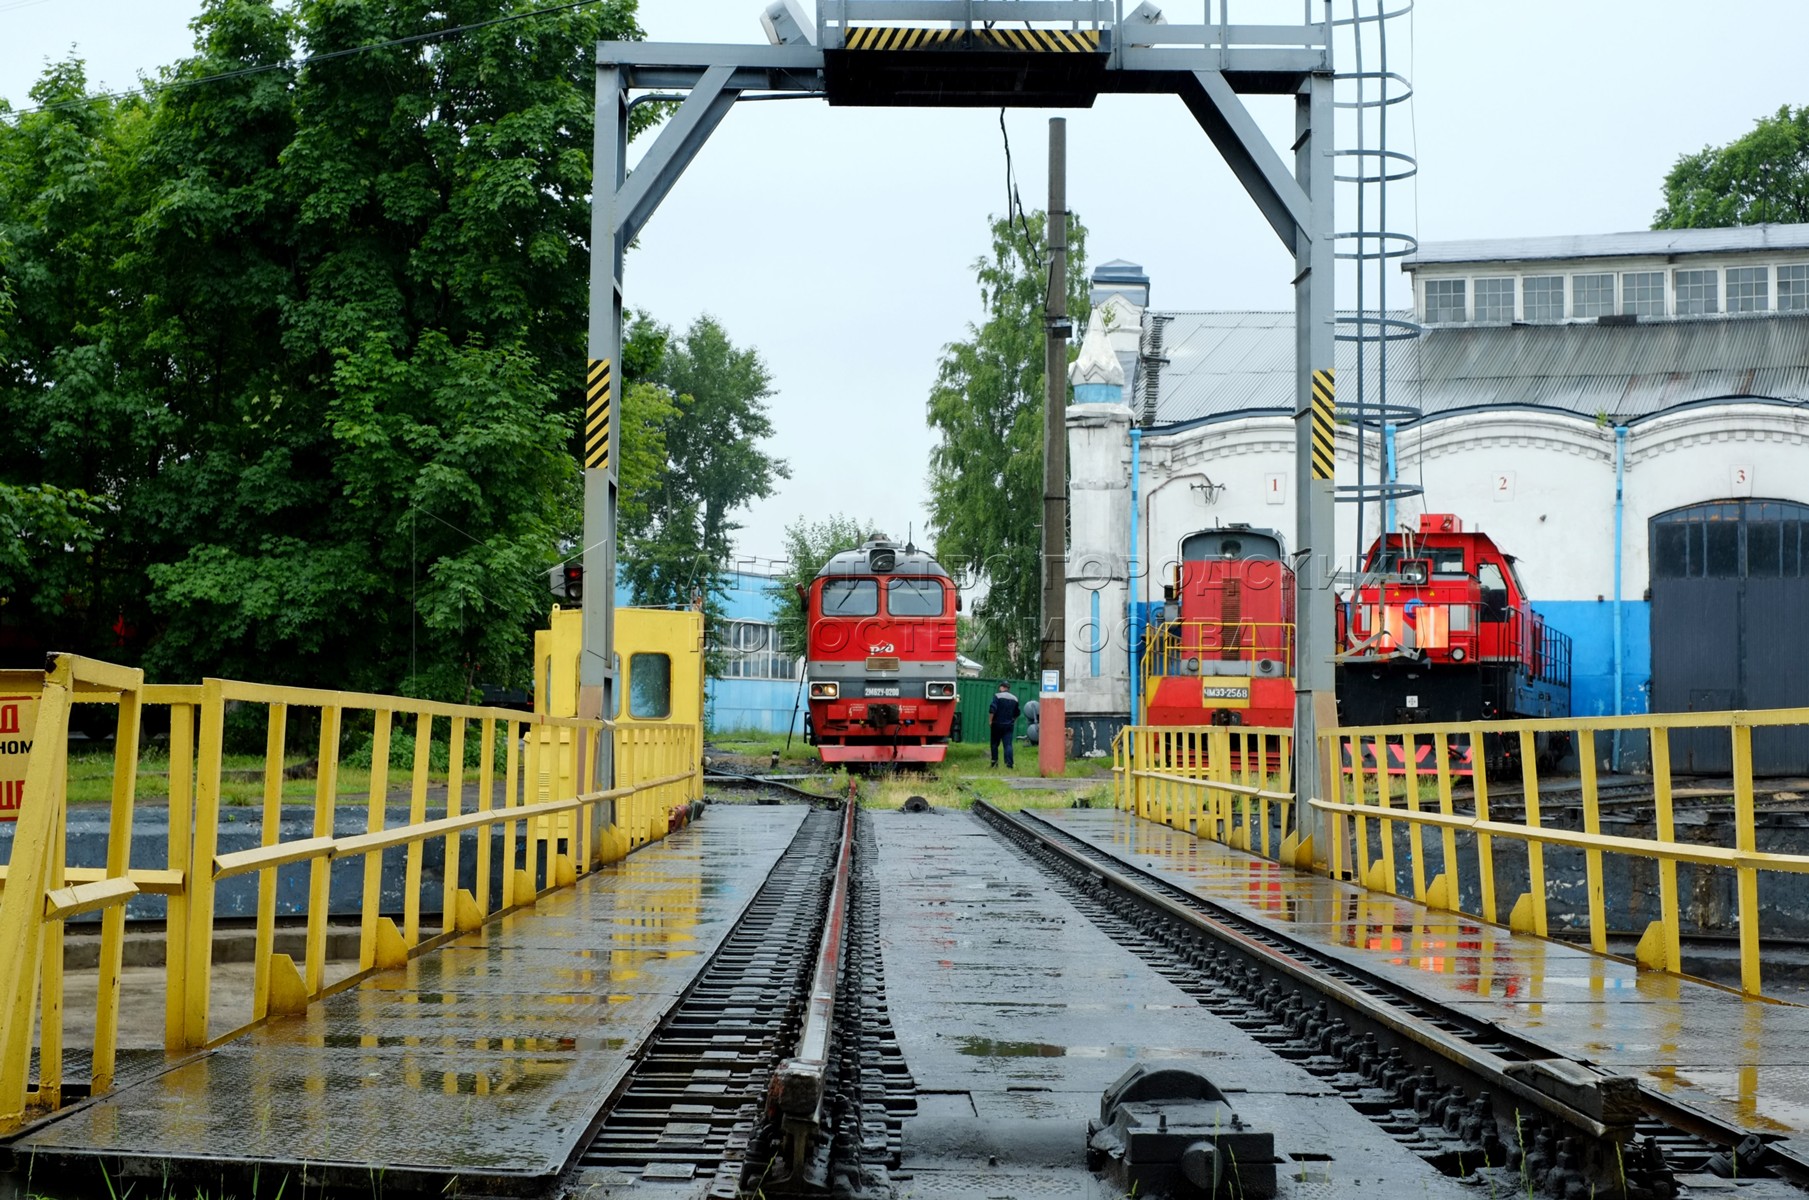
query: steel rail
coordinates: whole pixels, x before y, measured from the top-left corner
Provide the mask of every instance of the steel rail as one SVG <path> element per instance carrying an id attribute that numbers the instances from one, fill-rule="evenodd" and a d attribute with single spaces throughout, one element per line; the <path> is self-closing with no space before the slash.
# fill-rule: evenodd
<path id="1" fill-rule="evenodd" d="M 1184 902 L 1163 893 L 1181 890 L 1128 864 L 1107 865 L 1090 856 L 1105 854 L 1035 814 L 1005 812 L 978 800 L 975 811 L 995 825 L 1023 837 L 1108 886 L 1226 945 L 1383 1029 L 1434 1054 L 1493 1089 L 1526 1102 L 1586 1135 L 1611 1142 L 1624 1137 L 1638 1119 L 1655 1119 L 1680 1131 L 1730 1150 L 1748 1141 L 1763 1141 L 1763 1164 L 1799 1187 L 1809 1186 L 1809 1162 L 1795 1146 L 1758 1136 L 1672 1097 L 1662 1096 L 1633 1077 L 1605 1075 L 1534 1040 L 1455 1011 L 1343 961 L 1333 959 L 1282 932 L 1256 925 L 1203 897 L 1187 895 Z M 1414 1013 L 1414 1008 L 1434 1015 L 1436 1023 Z M 1475 1043 L 1486 1038 L 1496 1050 Z"/>
<path id="2" fill-rule="evenodd" d="M 857 804 L 846 802 L 841 840 L 823 931 L 819 941 L 811 988 L 793 1057 L 781 1063 L 774 1076 L 773 1097 L 782 1116 L 782 1142 L 791 1178 L 800 1177 L 812 1135 L 820 1126 L 835 1018 L 835 1003 L 844 957 Z"/>

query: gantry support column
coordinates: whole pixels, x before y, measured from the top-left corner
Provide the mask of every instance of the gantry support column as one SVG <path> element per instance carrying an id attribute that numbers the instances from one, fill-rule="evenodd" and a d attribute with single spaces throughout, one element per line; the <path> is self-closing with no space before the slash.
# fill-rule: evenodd
<path id="1" fill-rule="evenodd" d="M 613 716 L 616 708 L 617 670 L 614 649 L 614 592 L 616 576 L 619 458 L 615 438 L 621 383 L 620 363 L 623 328 L 622 276 L 625 251 L 739 97 L 732 65 L 703 68 L 678 111 L 669 119 L 630 178 L 626 170 L 630 104 L 623 67 L 599 57 L 593 166 L 593 198 L 589 348 L 584 425 L 584 574 L 583 637 L 580 661 L 580 716 Z M 608 788 L 614 780 L 611 739 L 606 738 L 591 787 Z"/>
<path id="2" fill-rule="evenodd" d="M 1218 71 L 1197 71 L 1183 85 L 1180 96 L 1296 260 L 1297 344 L 1296 457 L 1296 685 L 1294 774 L 1300 840 L 1312 837 L 1314 858 L 1325 862 L 1327 848 L 1320 814 L 1305 802 L 1312 796 L 1329 796 L 1329 777 L 1318 758 L 1317 730 L 1335 725 L 1333 548 L 1334 518 L 1332 374 L 1334 339 L 1333 171 L 1332 76 L 1327 62 L 1325 71 L 1306 75 L 1296 98 L 1295 164 L 1293 174 L 1262 133 L 1226 77 Z"/>
<path id="3" fill-rule="evenodd" d="M 1294 779 L 1301 841 L 1311 837 L 1316 861 L 1330 861 L 1326 832 L 1331 824 L 1306 802 L 1312 796 L 1331 798 L 1334 763 L 1320 759 L 1317 731 L 1336 726 L 1335 669 L 1335 561 L 1332 553 L 1335 530 L 1334 267 L 1333 78 L 1327 73 L 1310 75 L 1296 99 L 1296 178 L 1307 198 L 1308 223 L 1296 232 L 1297 401 L 1296 406 L 1297 600 L 1295 658 L 1296 696 Z"/>
<path id="4" fill-rule="evenodd" d="M 594 139 L 588 363 L 582 431 L 584 489 L 582 642 L 579 666 L 579 716 L 610 717 L 615 711 L 614 619 L 619 463 L 615 442 L 623 315 L 621 278 L 626 241 L 621 228 L 620 194 L 625 181 L 628 134 L 628 98 L 619 67 L 598 66 Z M 611 788 L 614 779 L 613 736 L 604 735 L 593 778 L 581 786 L 597 789 Z"/>

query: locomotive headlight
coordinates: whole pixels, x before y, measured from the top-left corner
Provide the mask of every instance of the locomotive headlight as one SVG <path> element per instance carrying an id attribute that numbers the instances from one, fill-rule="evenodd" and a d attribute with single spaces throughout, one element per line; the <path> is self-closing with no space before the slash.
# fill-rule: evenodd
<path id="1" fill-rule="evenodd" d="M 928 700 L 948 700 L 956 697 L 956 684 L 951 681 L 934 681 L 926 683 L 925 695 Z"/>
<path id="2" fill-rule="evenodd" d="M 1464 661 L 1466 654 L 1465 650 L 1461 647 L 1453 647 L 1450 652 L 1451 659 L 1455 662 L 1460 662 Z"/>
<path id="3" fill-rule="evenodd" d="M 813 700 L 834 700 L 839 698 L 839 682 L 829 681 L 831 682 L 812 682 L 809 686 L 809 697 Z"/>

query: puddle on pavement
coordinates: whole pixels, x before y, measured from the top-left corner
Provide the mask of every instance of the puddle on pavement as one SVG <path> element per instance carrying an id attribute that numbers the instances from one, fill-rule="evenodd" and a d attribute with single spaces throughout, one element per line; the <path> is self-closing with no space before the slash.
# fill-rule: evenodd
<path id="1" fill-rule="evenodd" d="M 1068 1052 L 1067 1047 L 1039 1042 L 1004 1041 L 974 1037 L 963 1037 L 958 1040 L 960 1054 L 978 1057 L 1064 1057 Z"/>

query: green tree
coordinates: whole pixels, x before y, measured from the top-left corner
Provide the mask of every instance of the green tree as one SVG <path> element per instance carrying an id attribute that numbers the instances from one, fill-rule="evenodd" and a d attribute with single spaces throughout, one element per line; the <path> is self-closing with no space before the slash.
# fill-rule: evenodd
<path id="1" fill-rule="evenodd" d="M 836 513 L 814 523 L 803 516 L 786 526 L 783 533 L 785 565 L 769 588 L 778 614 L 776 628 L 779 642 L 789 653 L 803 654 L 807 646 L 804 610 L 797 589 L 810 583 L 830 557 L 843 551 L 856 548 L 873 535 L 871 523 Z"/>
<path id="2" fill-rule="evenodd" d="M 639 36 L 633 0 L 617 0 L 439 36 L 443 30 L 536 11 L 536 0 L 208 1 L 195 24 L 197 56 L 167 71 L 147 99 L 87 100 L 79 63 L 53 67 L 32 95 L 42 110 L 0 128 L 0 286 L 31 320 L 9 323 L 0 374 L 0 412 L 36 459 L 0 468 L 0 481 L 91 493 L 103 506 L 94 585 L 55 634 L 60 645 L 97 650 L 118 609 L 146 631 L 143 661 L 161 675 L 221 674 L 457 696 L 477 674 L 504 683 L 526 671 L 528 636 L 549 603 L 542 572 L 577 535 L 575 444 L 585 358 L 594 43 Z M 645 389 L 624 395 L 624 433 L 664 426 L 670 402 Z M 645 491 L 660 455 L 636 437 L 623 484 Z M 345 55 L 298 70 L 284 65 L 302 48 Z M 657 118 L 641 108 L 631 133 Z"/>
<path id="3" fill-rule="evenodd" d="M 1018 219 L 996 218 L 991 223 L 991 255 L 976 261 L 975 271 L 987 317 L 981 326 L 968 325 L 968 338 L 945 347 L 928 403 L 928 422 L 940 437 L 929 462 L 930 503 L 937 559 L 954 574 L 963 570 L 985 587 L 971 614 L 979 638 L 973 648 L 988 674 L 1031 679 L 1039 666 L 1040 555 L 1045 354 L 1044 315 L 1048 278 L 1042 252 L 1046 215 L 1033 211 Z M 1079 328 L 1090 310 L 1086 279 L 1084 226 L 1070 213 L 1067 306 Z"/>
<path id="4" fill-rule="evenodd" d="M 11 628 L 0 640 L 22 647 L 13 665 L 39 666 L 43 649 L 114 650 L 118 639 L 110 627 L 142 598 L 145 530 L 120 520 L 136 490 L 169 457 L 168 416 L 144 404 L 123 379 L 112 347 L 111 328 L 137 299 L 119 285 L 112 258 L 130 239 L 134 204 L 135 163 L 146 125 L 143 101 L 89 97 L 83 66 L 72 60 L 50 65 L 29 95 L 37 110 L 0 123 L 0 289 L 10 309 L 0 321 L 0 424 L 7 432 L 9 453 L 0 458 L 0 483 L 9 488 L 9 524 L 21 531 L 8 549 L 14 558 L 0 620 Z M 100 507 L 81 512 L 100 536 L 71 538 L 54 497 L 92 496 Z"/>
<path id="5" fill-rule="evenodd" d="M 1809 222 L 1809 106 L 1792 109 L 1786 104 L 1773 116 L 1759 119 L 1752 131 L 1722 147 L 1706 147 L 1698 153 L 1682 155 L 1664 180 L 1665 204 L 1655 215 L 1653 228 L 1694 228 Z"/>
<path id="6" fill-rule="evenodd" d="M 736 348 L 713 317 L 700 316 L 680 338 L 669 337 L 653 378 L 673 397 L 676 410 L 662 426 L 670 468 L 649 492 L 646 508 L 632 526 L 624 522 L 623 575 L 637 604 L 686 605 L 699 593 L 708 599 L 718 592 L 732 553 L 732 534 L 741 527 L 732 514 L 751 501 L 772 494 L 776 481 L 790 476 L 789 467 L 758 445 L 774 431 L 765 402 L 773 394 L 770 375 L 755 350 Z"/>

